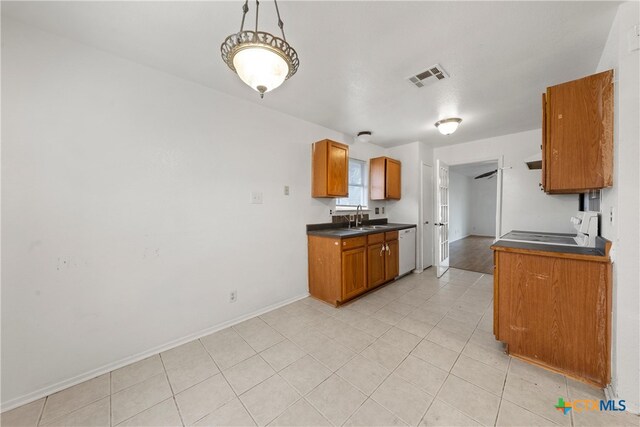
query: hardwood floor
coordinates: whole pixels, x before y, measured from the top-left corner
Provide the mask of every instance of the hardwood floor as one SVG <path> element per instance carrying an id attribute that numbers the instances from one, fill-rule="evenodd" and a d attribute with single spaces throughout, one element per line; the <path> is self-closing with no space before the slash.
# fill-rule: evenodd
<path id="1" fill-rule="evenodd" d="M 493 274 L 493 254 L 490 247 L 493 242 L 493 237 L 475 236 L 470 236 L 450 243 L 450 267 L 471 271 L 480 272 L 488 274 Z"/>

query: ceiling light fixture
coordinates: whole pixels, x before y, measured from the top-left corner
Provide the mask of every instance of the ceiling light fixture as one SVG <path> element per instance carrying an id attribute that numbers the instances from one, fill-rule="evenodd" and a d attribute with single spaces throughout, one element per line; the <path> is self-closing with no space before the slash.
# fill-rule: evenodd
<path id="1" fill-rule="evenodd" d="M 436 128 L 440 131 L 441 134 L 445 135 L 449 135 L 455 132 L 462 120 L 461 118 L 450 118 L 444 119 L 439 121 L 435 123 Z"/>
<path id="2" fill-rule="evenodd" d="M 357 134 L 356 140 L 359 142 L 370 143 L 372 140 L 372 132 L 370 131 L 362 131 Z"/>
<path id="3" fill-rule="evenodd" d="M 274 0 L 275 7 L 278 19 L 278 25 L 282 33 L 282 39 L 267 32 L 258 31 L 258 23 L 259 1 L 256 0 L 256 15 L 255 30 L 244 30 L 245 19 L 249 10 L 248 0 L 244 2 L 240 32 L 229 35 L 221 45 L 222 60 L 248 85 L 260 93 L 261 99 L 268 92 L 278 87 L 287 79 L 294 75 L 298 69 L 299 63 L 297 52 L 287 43 L 284 32 L 284 24 L 280 17 L 277 0 Z"/>

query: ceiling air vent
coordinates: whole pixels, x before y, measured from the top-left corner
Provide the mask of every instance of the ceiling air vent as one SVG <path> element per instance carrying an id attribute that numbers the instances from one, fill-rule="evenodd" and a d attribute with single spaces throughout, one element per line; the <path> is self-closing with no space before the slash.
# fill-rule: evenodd
<path id="1" fill-rule="evenodd" d="M 409 81 L 414 85 L 420 88 L 426 85 L 431 84 L 449 77 L 449 76 L 440 64 L 435 64 L 426 70 L 408 78 Z"/>

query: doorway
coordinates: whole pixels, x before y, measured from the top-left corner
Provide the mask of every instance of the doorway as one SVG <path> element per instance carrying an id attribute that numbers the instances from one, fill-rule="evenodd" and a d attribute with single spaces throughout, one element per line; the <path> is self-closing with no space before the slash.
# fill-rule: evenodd
<path id="1" fill-rule="evenodd" d="M 450 166 L 449 171 L 449 258 L 449 267 L 489 274 L 493 274 L 493 254 L 490 247 L 498 235 L 498 202 L 500 169 L 498 160 L 484 161 Z"/>

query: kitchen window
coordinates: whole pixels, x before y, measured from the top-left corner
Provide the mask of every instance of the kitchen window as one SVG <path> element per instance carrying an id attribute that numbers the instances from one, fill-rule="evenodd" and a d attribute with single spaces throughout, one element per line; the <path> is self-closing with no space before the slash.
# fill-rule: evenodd
<path id="1" fill-rule="evenodd" d="M 338 198 L 336 202 L 336 207 L 342 210 L 349 210 L 354 209 L 359 205 L 366 209 L 367 205 L 367 195 L 365 161 L 349 158 L 349 178 L 348 189 L 349 193 L 348 197 L 342 198 Z"/>

